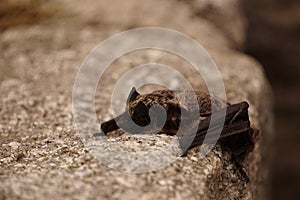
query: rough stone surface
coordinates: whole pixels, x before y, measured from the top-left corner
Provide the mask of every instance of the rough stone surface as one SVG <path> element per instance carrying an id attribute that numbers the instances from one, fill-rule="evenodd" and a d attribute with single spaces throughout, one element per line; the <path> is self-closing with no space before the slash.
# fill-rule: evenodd
<path id="1" fill-rule="evenodd" d="M 186 4 L 170 1 L 145 1 L 144 5 L 137 0 L 127 2 L 119 0 L 112 3 L 105 1 L 89 1 L 83 5 L 69 0 L 59 2 L 74 15 L 46 25 L 22 26 L 9 29 L 0 35 L 1 63 L 0 96 L 1 100 L 0 113 L 0 199 L 157 199 L 256 199 L 260 188 L 265 186 L 262 160 L 268 139 L 272 137 L 271 101 L 270 90 L 264 76 L 261 66 L 252 59 L 229 48 L 230 44 L 224 35 L 209 22 L 203 18 L 190 18 L 190 9 Z M 107 167 L 96 160 L 83 145 L 76 131 L 72 114 L 72 88 L 79 65 L 92 49 L 101 41 L 113 34 L 129 28 L 140 26 L 159 26 L 172 28 L 189 35 L 203 45 L 218 65 L 224 80 L 228 101 L 233 103 L 245 100 L 250 104 L 250 116 L 252 124 L 261 131 L 261 139 L 245 163 L 250 179 L 250 184 L 245 182 L 232 162 L 229 152 L 221 151 L 219 144 L 204 158 L 200 160 L 196 149 L 190 152 L 187 157 L 180 157 L 170 165 L 157 171 L 137 174 L 118 171 Z M 167 64 L 182 72 L 196 89 L 204 89 L 203 82 L 190 68 L 189 64 L 177 57 L 164 52 L 150 51 L 138 52 L 127 55 L 114 62 L 107 73 L 113 73 L 101 82 L 106 90 L 97 90 L 95 101 L 96 108 L 100 121 L 110 118 L 109 103 L 114 84 L 121 74 L 139 64 L 154 62 Z M 171 141 L 172 137 L 160 135 L 152 137 L 124 135 L 109 138 L 114 143 L 129 151 L 135 151 L 139 148 L 155 149 Z"/>
<path id="2" fill-rule="evenodd" d="M 244 13 L 243 12 L 241 3 L 243 2 L 239 0 L 187 0 L 191 7 L 194 14 L 208 20 L 218 28 L 228 39 L 231 43 L 232 47 L 240 49 L 243 47 L 246 37 L 246 31 L 248 23 Z"/>

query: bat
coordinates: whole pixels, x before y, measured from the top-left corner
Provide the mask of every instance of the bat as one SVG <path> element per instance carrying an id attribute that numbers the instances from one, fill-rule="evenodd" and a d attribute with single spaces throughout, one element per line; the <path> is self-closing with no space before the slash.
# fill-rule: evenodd
<path id="1" fill-rule="evenodd" d="M 105 135 L 112 131 L 119 129 L 119 124 L 125 132 L 135 134 L 149 132 L 154 132 L 158 134 L 176 135 L 181 123 L 184 123 L 186 132 L 183 134 L 179 135 L 180 141 L 180 145 L 183 150 L 183 156 L 187 155 L 188 150 L 203 144 L 205 137 L 207 142 L 217 140 L 219 141 L 224 149 L 230 150 L 233 159 L 237 165 L 240 172 L 247 182 L 250 181 L 244 169 L 243 161 L 248 153 L 253 150 L 256 141 L 258 137 L 258 130 L 251 127 L 248 114 L 249 104 L 245 101 L 235 104 L 228 103 L 217 97 L 201 91 L 181 90 L 158 90 L 148 94 L 139 94 L 136 89 L 132 88 L 127 100 L 127 107 L 125 112 L 115 118 L 101 124 L 101 130 Z M 156 106 L 160 106 L 158 110 L 163 108 L 165 113 L 157 114 L 154 109 L 150 109 Z M 190 134 L 188 130 L 196 130 L 196 134 Z M 190 116 L 198 116 L 196 119 Z M 192 143 L 186 142 L 192 140 Z M 212 113 L 215 116 L 212 118 Z"/>

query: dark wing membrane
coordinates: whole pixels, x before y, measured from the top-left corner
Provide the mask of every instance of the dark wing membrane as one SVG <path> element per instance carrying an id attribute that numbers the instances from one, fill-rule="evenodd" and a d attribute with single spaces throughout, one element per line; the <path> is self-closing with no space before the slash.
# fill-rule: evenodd
<path id="1" fill-rule="evenodd" d="M 207 138 L 207 142 L 209 143 L 218 139 L 218 138 L 223 139 L 227 139 L 231 141 L 230 137 L 248 137 L 250 129 L 250 123 L 248 115 L 248 103 L 243 102 L 237 104 L 231 105 L 224 109 L 219 110 L 214 113 L 215 114 L 214 121 L 211 120 L 211 115 L 199 123 L 197 133 L 194 137 L 193 141 L 189 147 L 185 146 L 187 144 L 187 140 L 191 139 L 192 135 L 182 136 L 180 139 L 180 144 L 183 150 L 187 150 L 200 145 L 204 142 L 205 137 Z M 247 139 L 244 141 L 240 141 L 240 143 L 247 143 L 251 144 L 252 143 L 250 139 L 248 141 Z M 222 113 L 226 110 L 226 114 L 224 122 L 223 120 Z M 245 144 L 241 144 L 233 143 L 237 146 L 242 146 Z M 207 134 L 209 128 L 209 136 Z M 247 136 L 242 136 L 245 134 Z"/>

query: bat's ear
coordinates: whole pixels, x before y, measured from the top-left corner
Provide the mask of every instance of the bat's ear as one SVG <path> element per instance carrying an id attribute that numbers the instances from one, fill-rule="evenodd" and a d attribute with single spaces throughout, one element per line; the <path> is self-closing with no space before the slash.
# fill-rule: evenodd
<path id="1" fill-rule="evenodd" d="M 140 94 L 137 92 L 135 87 L 134 86 L 131 90 L 131 91 L 128 96 L 127 101 L 127 105 L 131 102 L 135 100 Z"/>

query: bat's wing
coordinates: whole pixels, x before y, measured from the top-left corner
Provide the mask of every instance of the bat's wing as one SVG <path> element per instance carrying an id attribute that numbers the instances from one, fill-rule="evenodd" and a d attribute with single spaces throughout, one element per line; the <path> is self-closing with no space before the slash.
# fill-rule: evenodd
<path id="1" fill-rule="evenodd" d="M 199 146 L 203 143 L 206 137 L 206 142 L 210 143 L 211 142 L 220 139 L 228 138 L 231 136 L 236 136 L 242 133 L 247 133 L 251 129 L 248 114 L 248 108 L 249 106 L 247 102 L 241 102 L 241 103 L 230 105 L 227 108 L 219 110 L 214 113 L 214 121 L 211 120 L 211 115 L 209 116 L 199 123 L 198 128 L 196 135 L 188 135 L 180 137 L 180 145 L 183 150 L 188 150 L 194 147 Z M 185 146 L 189 143 L 186 141 L 191 140 L 191 137 L 194 137 L 192 142 L 189 147 Z M 224 118 L 224 112 L 226 112 L 225 121 Z M 238 144 L 233 142 L 233 146 Z M 251 144 L 252 139 L 249 139 Z"/>

